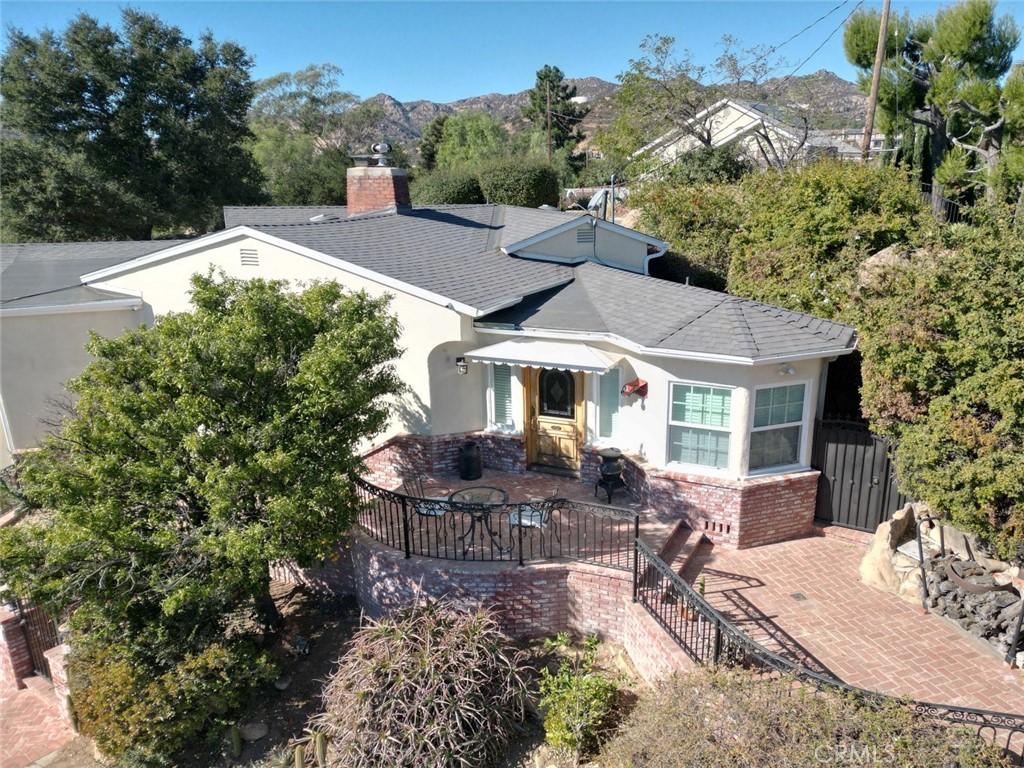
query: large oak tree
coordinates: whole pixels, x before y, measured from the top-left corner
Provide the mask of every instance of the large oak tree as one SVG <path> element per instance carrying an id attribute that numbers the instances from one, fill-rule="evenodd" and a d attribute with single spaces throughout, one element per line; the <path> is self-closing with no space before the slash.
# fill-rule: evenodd
<path id="1" fill-rule="evenodd" d="M 218 224 L 222 205 L 259 202 L 259 172 L 244 143 L 250 136 L 245 117 L 254 93 L 249 71 L 253 61 L 240 46 L 230 42 L 219 43 L 207 32 L 195 45 L 176 27 L 165 25 L 157 16 L 125 8 L 118 31 L 83 13 L 61 33 L 45 30 L 35 37 L 15 28 L 8 32 L 7 50 L 0 61 L 0 118 L 6 130 L 3 137 L 4 161 L 0 205 L 1 234 L 4 241 L 55 240 L 149 239 L 156 230 L 205 232 Z"/>

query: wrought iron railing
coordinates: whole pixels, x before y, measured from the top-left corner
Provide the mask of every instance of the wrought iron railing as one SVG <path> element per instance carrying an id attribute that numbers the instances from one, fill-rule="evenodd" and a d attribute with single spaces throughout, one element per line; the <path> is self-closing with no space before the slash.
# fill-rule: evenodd
<path id="1" fill-rule="evenodd" d="M 819 691 L 844 691 L 868 702 L 879 703 L 896 698 L 847 684 L 839 679 L 813 671 L 769 650 L 748 636 L 714 608 L 695 590 L 638 538 L 633 596 L 670 635 L 690 658 L 699 663 L 726 663 L 743 666 L 769 674 L 779 673 L 790 676 Z M 919 715 L 972 728 L 986 741 L 1000 745 L 1019 767 L 1024 765 L 1024 715 L 925 702 L 909 702 L 899 699 Z"/>
<path id="2" fill-rule="evenodd" d="M 561 498 L 517 503 L 486 503 L 451 501 L 446 498 L 420 498 L 380 488 L 358 478 L 356 485 L 363 503 L 359 515 L 360 527 L 381 544 L 404 551 L 406 557 L 417 556 L 460 561 L 507 561 L 520 563 L 552 559 L 569 559 L 626 571 L 634 569 L 635 555 L 634 542 L 639 534 L 639 518 L 636 512 L 618 507 Z"/>

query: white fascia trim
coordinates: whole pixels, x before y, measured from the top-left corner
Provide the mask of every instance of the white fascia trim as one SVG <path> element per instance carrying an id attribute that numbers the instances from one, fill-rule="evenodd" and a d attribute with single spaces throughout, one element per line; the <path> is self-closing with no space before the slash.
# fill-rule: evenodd
<path id="1" fill-rule="evenodd" d="M 0 316 L 21 316 L 48 315 L 125 310 L 126 309 L 137 310 L 143 306 L 143 301 L 139 298 L 126 298 L 87 302 L 81 302 L 72 304 L 25 307 L 0 308 Z"/>
<path id="2" fill-rule="evenodd" d="M 133 271 L 142 267 L 168 260 L 204 247 L 247 235 L 252 236 L 258 236 L 257 232 L 246 227 L 240 226 L 207 235 L 195 240 L 184 243 L 102 269 L 82 275 L 79 280 L 84 284 L 89 284 Z"/>
<path id="3" fill-rule="evenodd" d="M 800 354 L 782 355 L 755 359 L 728 355 L 667 350 L 645 347 L 615 334 L 604 332 L 589 332 L 546 329 L 524 329 L 518 330 L 484 324 L 475 324 L 475 328 L 478 332 L 504 336 L 511 336 L 541 338 L 556 340 L 593 341 L 605 341 L 637 354 L 645 356 L 750 366 L 756 366 L 784 362 L 825 358 L 853 352 L 854 348 L 828 349 Z"/>
<path id="4" fill-rule="evenodd" d="M 384 275 L 380 273 L 339 259 L 310 248 L 247 226 L 240 226 L 204 237 L 204 238 L 109 268 L 81 276 L 83 283 L 125 273 L 149 265 L 195 251 L 208 246 L 246 237 L 298 254 L 348 273 L 371 280 L 385 286 L 472 317 L 479 317 L 487 312 L 441 295 Z"/>

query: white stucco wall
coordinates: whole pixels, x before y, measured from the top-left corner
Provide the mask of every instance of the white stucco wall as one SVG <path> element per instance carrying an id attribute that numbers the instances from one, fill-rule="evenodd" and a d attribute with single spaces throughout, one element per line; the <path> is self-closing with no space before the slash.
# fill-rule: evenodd
<path id="1" fill-rule="evenodd" d="M 0 393 L 14 450 L 24 450 L 35 446 L 48 429 L 41 419 L 52 417 L 53 411 L 50 402 L 65 395 L 64 382 L 80 373 L 92 357 L 85 350 L 90 330 L 112 338 L 153 318 L 144 308 L 136 311 L 121 308 L 116 310 L 49 314 L 7 315 L 0 317 Z"/>
<path id="2" fill-rule="evenodd" d="M 283 247 L 241 235 L 169 260 L 144 266 L 103 282 L 106 287 L 139 295 L 158 314 L 189 310 L 188 294 L 192 274 L 206 274 L 211 267 L 232 277 L 243 279 L 259 278 L 289 281 L 294 284 L 316 280 L 335 280 L 349 290 L 362 290 L 375 297 L 387 294 L 392 297 L 390 308 L 399 318 L 402 328 L 399 343 L 405 352 L 396 363 L 397 373 L 410 389 L 396 404 L 396 417 L 383 437 L 398 433 L 441 434 L 482 428 L 486 422 L 481 392 L 486 388 L 473 376 L 456 376 L 454 357 L 473 346 L 471 321 L 453 310 L 318 261 Z M 241 249 L 256 250 L 260 266 L 241 266 Z M 476 389 L 472 397 L 467 397 L 466 390 L 473 385 Z"/>

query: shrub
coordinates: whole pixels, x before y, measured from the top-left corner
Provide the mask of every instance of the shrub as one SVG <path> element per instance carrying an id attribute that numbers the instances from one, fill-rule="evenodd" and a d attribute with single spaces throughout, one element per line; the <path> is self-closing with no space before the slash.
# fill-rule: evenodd
<path id="1" fill-rule="evenodd" d="M 599 758 L 600 765 L 654 768 L 761 768 L 765 766 L 810 766 L 823 764 L 896 765 L 906 768 L 936 768 L 940 765 L 961 768 L 991 768 L 1008 765 L 999 748 L 986 746 L 972 731 L 920 718 L 899 702 L 873 704 L 836 692 L 820 693 L 797 687 L 790 679 L 764 679 L 744 670 L 700 668 L 693 672 L 672 677 L 642 698 L 617 735 L 607 743 Z"/>
<path id="2" fill-rule="evenodd" d="M 273 664 L 249 642 L 216 642 L 190 653 L 163 668 L 141 660 L 124 645 L 104 640 L 89 639 L 79 638 L 69 659 L 69 681 L 73 706 L 81 733 L 94 738 L 103 753 L 111 757 L 125 759 L 131 758 L 144 765 L 155 765 L 185 747 L 212 726 L 224 727 L 223 715 L 242 704 L 257 684 L 273 678 L 275 671 Z"/>
<path id="3" fill-rule="evenodd" d="M 416 181 L 411 190 L 412 201 L 418 205 L 469 204 L 477 204 L 485 201 L 479 182 L 474 174 L 466 171 L 436 171 Z"/>
<path id="4" fill-rule="evenodd" d="M 583 651 L 563 660 L 555 673 L 546 668 L 541 670 L 540 689 L 546 741 L 557 750 L 572 753 L 576 759 L 595 748 L 613 710 L 617 687 L 615 683 L 594 672 L 594 665 L 598 640 L 592 636 L 585 640 Z M 569 636 L 563 632 L 553 640 L 545 641 L 546 648 L 568 648 L 570 644 Z"/>
<path id="5" fill-rule="evenodd" d="M 484 168 L 479 177 L 480 185 L 488 203 L 533 207 L 538 207 L 542 205 L 557 205 L 560 197 L 557 173 L 549 165 L 536 163 L 526 163 L 519 161 L 504 161 L 491 164 Z"/>
<path id="6" fill-rule="evenodd" d="M 490 766 L 501 756 L 512 725 L 523 718 L 527 688 L 520 673 L 521 654 L 508 654 L 509 643 L 488 612 L 467 613 L 438 601 L 424 601 L 360 630 L 324 688 L 324 712 L 311 719 L 309 733 L 326 735 L 327 764 L 391 768 L 398 766 Z M 313 735 L 302 746 L 308 763 L 316 763 Z"/>

